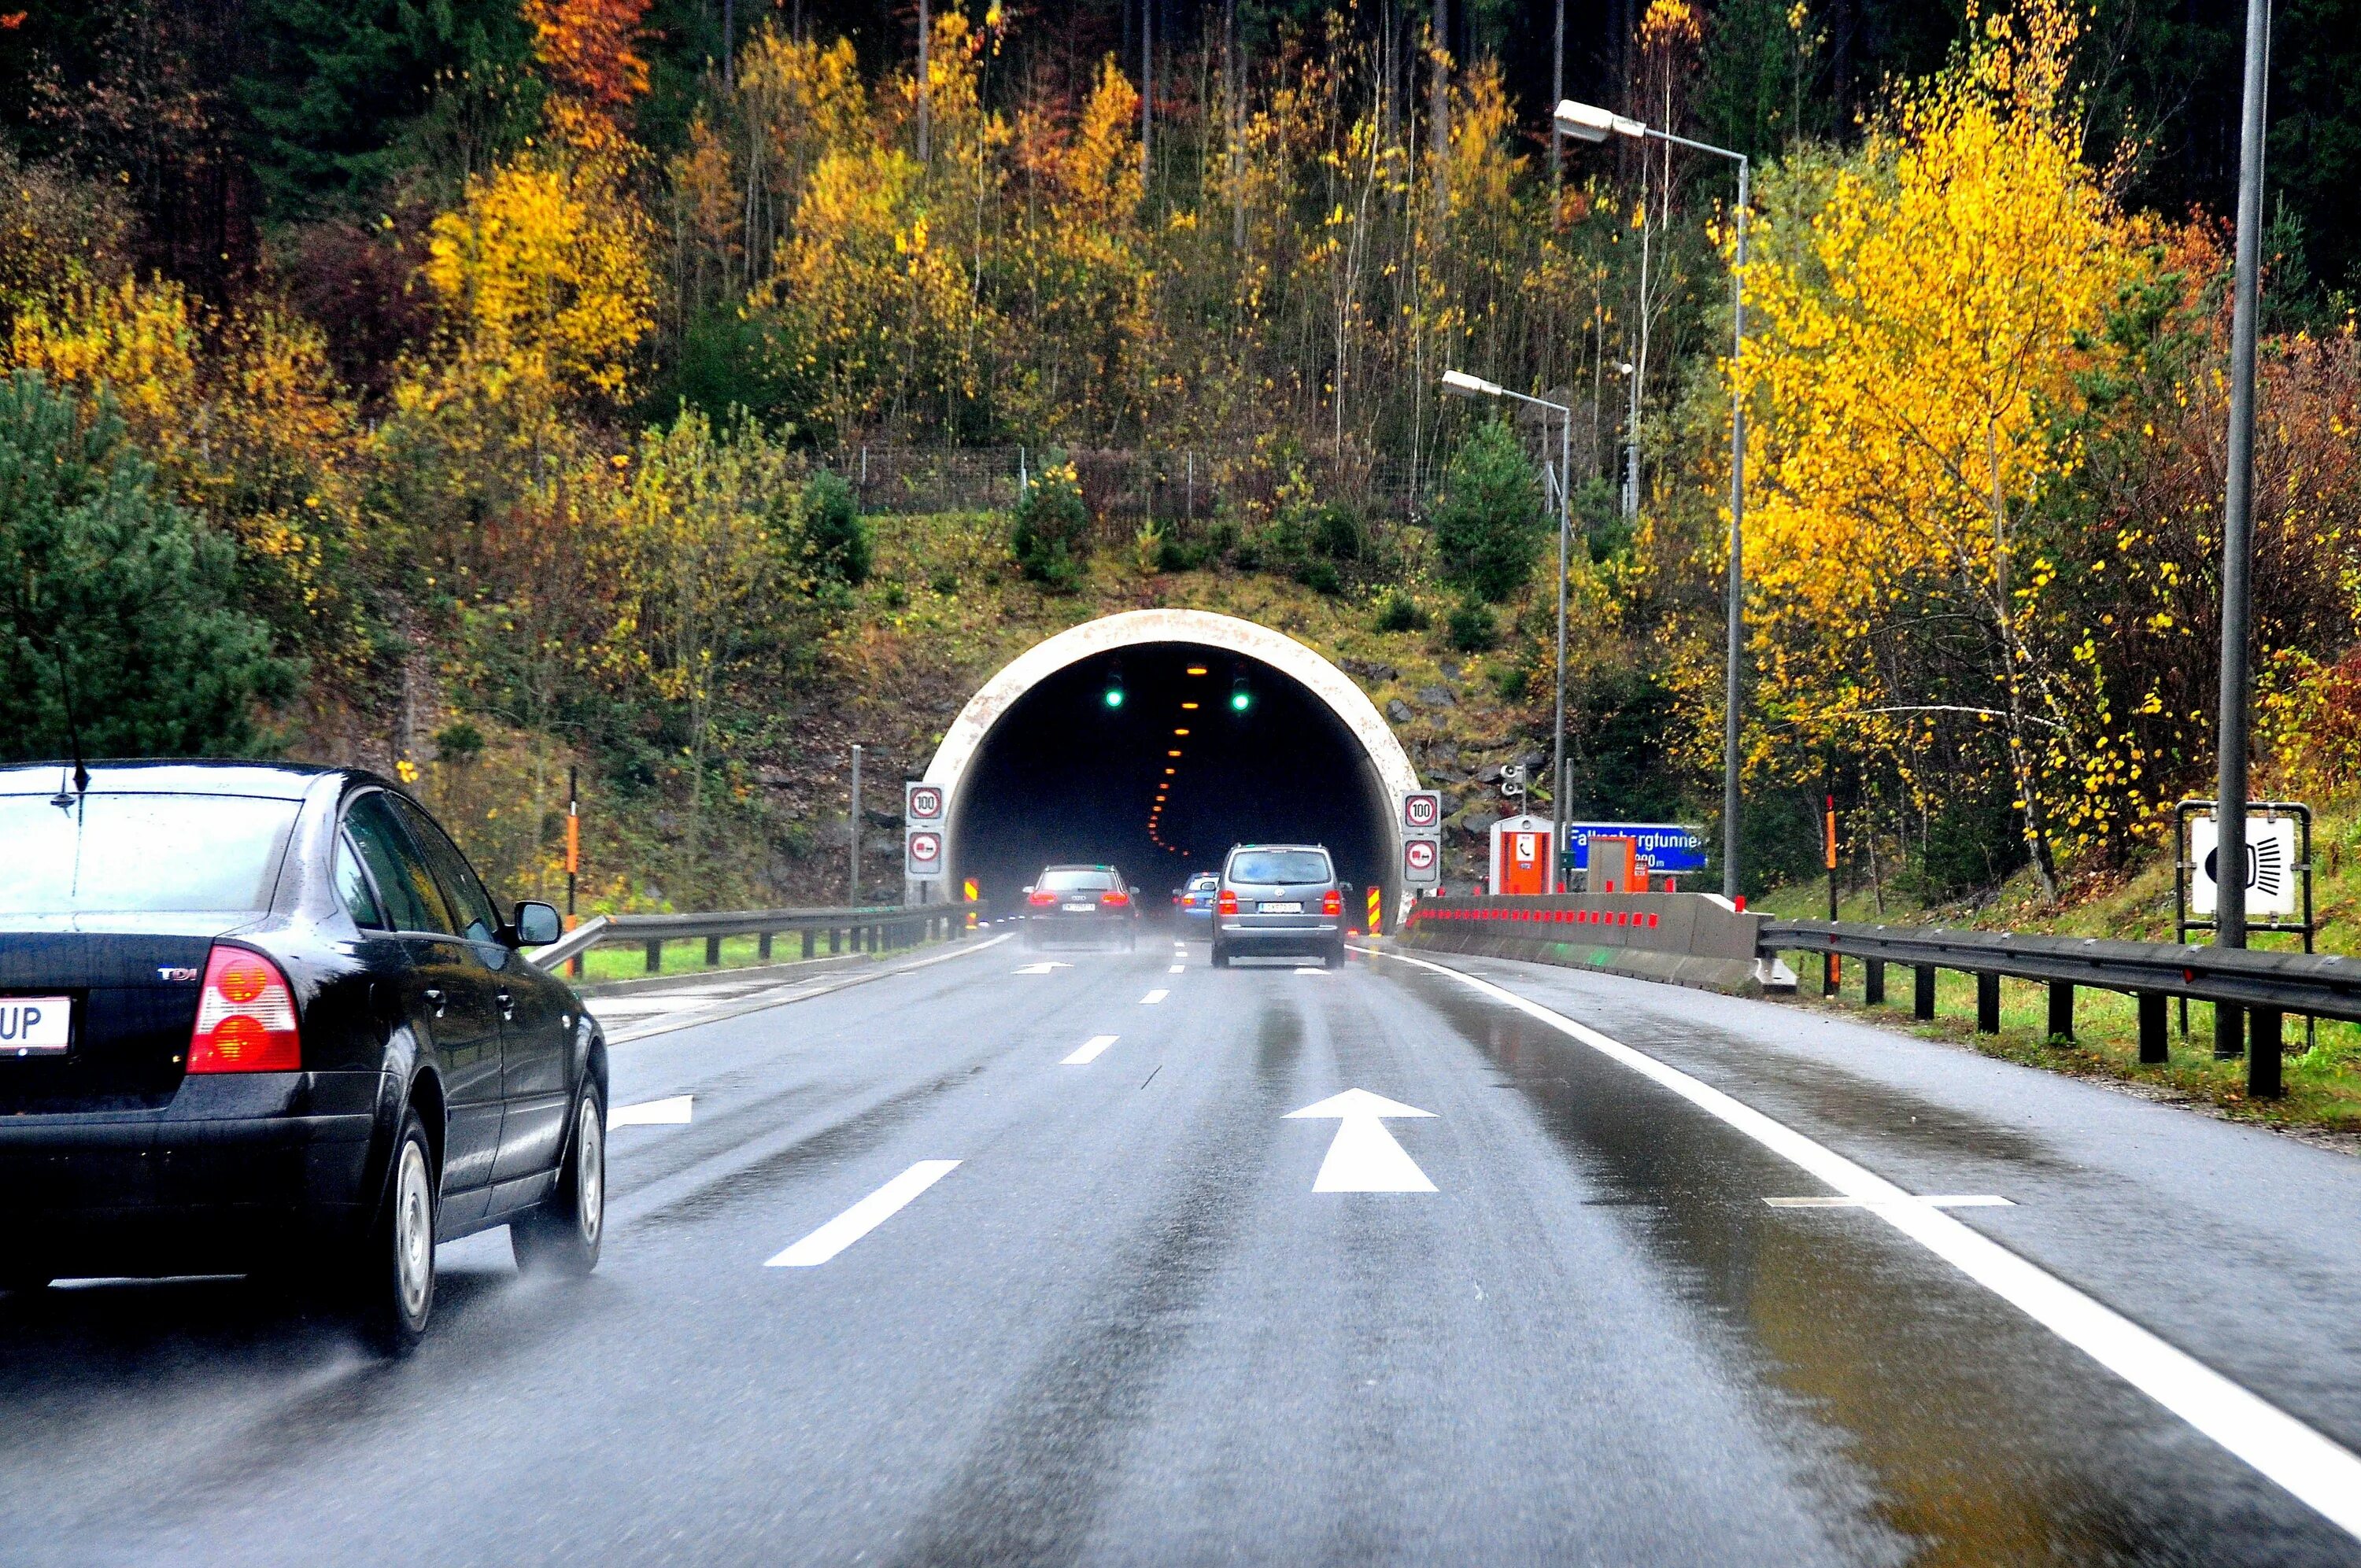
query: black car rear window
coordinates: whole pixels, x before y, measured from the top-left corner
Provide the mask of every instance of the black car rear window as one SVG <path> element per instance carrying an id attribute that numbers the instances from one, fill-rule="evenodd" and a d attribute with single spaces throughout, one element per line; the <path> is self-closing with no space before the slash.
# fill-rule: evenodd
<path id="1" fill-rule="evenodd" d="M 1232 883 L 1253 884 L 1294 884 L 1324 883 L 1331 880 L 1331 868 L 1325 852 L 1313 850 L 1246 850 L 1235 855 L 1229 863 L 1227 876 Z"/>
<path id="2" fill-rule="evenodd" d="M 38 795 L 0 797 L 0 915 L 45 915 L 258 911 L 268 907 L 300 801 L 231 795 L 89 793 L 62 806 Z"/>
<path id="3" fill-rule="evenodd" d="M 1044 872 L 1037 886 L 1039 890 L 1051 892 L 1112 891 L 1117 884 L 1115 875 L 1109 871 L 1083 868 L 1052 868 Z"/>
<path id="4" fill-rule="evenodd" d="M 1188 885 L 1191 892 L 1205 892 L 1216 889 L 1220 879 L 1213 874 L 1206 873 L 1192 878 Z"/>

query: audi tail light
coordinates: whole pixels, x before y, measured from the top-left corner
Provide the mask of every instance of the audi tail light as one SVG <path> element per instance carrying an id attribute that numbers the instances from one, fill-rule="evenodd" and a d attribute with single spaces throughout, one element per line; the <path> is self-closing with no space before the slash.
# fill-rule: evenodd
<path id="1" fill-rule="evenodd" d="M 1057 897 L 1055 894 L 1044 891 L 1037 891 L 1028 895 L 1028 905 L 1037 907 L 1045 907 L 1055 904 Z"/>
<path id="2" fill-rule="evenodd" d="M 1324 916 L 1334 916 L 1342 915 L 1342 896 L 1340 891 L 1333 888 L 1324 893 L 1321 912 Z"/>
<path id="3" fill-rule="evenodd" d="M 1121 890 L 1113 890 L 1103 893 L 1100 901 L 1103 906 L 1116 907 L 1127 906 L 1131 902 L 1128 893 Z"/>
<path id="4" fill-rule="evenodd" d="M 1224 889 L 1219 894 L 1217 904 L 1217 913 L 1223 916 L 1235 916 L 1238 912 L 1238 900 L 1234 891 Z"/>
<path id="5" fill-rule="evenodd" d="M 302 1064 L 300 1038 L 292 995 L 281 970 L 269 959 L 248 949 L 215 945 L 209 954 L 200 1003 L 188 1053 L 187 1069 L 191 1074 L 300 1070 Z"/>

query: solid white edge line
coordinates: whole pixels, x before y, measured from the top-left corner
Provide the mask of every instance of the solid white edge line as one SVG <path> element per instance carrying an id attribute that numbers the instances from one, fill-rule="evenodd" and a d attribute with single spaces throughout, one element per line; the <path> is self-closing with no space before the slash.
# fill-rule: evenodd
<path id="1" fill-rule="evenodd" d="M 1113 1035 L 1101 1035 L 1093 1036 L 1061 1061 L 1060 1065 L 1087 1065 L 1117 1041 L 1119 1036 Z"/>
<path id="2" fill-rule="evenodd" d="M 1166 988 L 1157 988 L 1151 990 L 1141 999 L 1142 1004 L 1152 1004 L 1160 1003 L 1170 993 Z"/>
<path id="3" fill-rule="evenodd" d="M 2132 1321 L 1858 1164 L 1693 1077 L 1491 981 L 1405 953 L 1378 954 L 1449 976 L 1551 1026 L 1686 1099 L 1847 1196 L 2119 1376 L 2353 1536 L 2361 1539 L 2361 1458 Z"/>
<path id="4" fill-rule="evenodd" d="M 607 1124 L 609 1130 L 626 1126 L 647 1125 L 688 1124 L 692 1122 L 694 1095 L 681 1094 L 613 1108 L 609 1112 Z"/>
<path id="5" fill-rule="evenodd" d="M 928 1160 L 917 1163 L 834 1218 L 766 1261 L 765 1267 L 807 1267 L 823 1265 L 854 1244 L 959 1166 L 959 1160 Z"/>

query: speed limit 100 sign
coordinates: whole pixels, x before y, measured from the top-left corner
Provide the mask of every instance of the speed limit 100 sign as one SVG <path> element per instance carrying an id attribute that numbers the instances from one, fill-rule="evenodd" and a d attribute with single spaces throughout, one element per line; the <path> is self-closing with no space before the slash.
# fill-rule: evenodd
<path id="1" fill-rule="evenodd" d="M 1440 793 L 1426 791 L 1404 792 L 1401 797 L 1401 819 L 1404 829 L 1416 833 L 1433 833 L 1439 829 L 1443 814 Z"/>
<path id="2" fill-rule="evenodd" d="M 944 806 L 943 792 L 939 786 L 921 784 L 910 784 L 906 786 L 906 817 L 913 822 L 934 823 L 942 819 Z"/>

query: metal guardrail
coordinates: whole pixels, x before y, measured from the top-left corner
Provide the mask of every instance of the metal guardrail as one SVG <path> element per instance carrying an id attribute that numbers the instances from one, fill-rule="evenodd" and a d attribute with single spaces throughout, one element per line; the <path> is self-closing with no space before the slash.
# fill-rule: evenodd
<path id="1" fill-rule="evenodd" d="M 1866 963 L 1865 996 L 1872 1006 L 1884 1001 L 1884 966 L 1896 963 L 1915 970 L 1914 1014 L 1922 1020 L 1934 1016 L 1935 975 L 1940 969 L 1973 974 L 1978 983 L 1978 1027 L 1988 1034 L 1999 1031 L 1999 980 L 2005 977 L 2048 983 L 2049 1035 L 2073 1038 L 2073 991 L 2079 986 L 2134 995 L 2139 1003 L 2140 1060 L 2153 1064 L 2167 1061 L 2167 1003 L 2178 997 L 2242 1009 L 2253 1026 L 2253 1064 L 2268 1085 L 2256 1091 L 2275 1094 L 2285 1014 L 2361 1022 L 2361 959 L 2334 955 L 1817 920 L 1767 922 L 1760 937 L 1762 952 L 1800 951 L 1856 957 Z"/>
<path id="2" fill-rule="evenodd" d="M 720 964 L 720 942 L 728 937 L 756 935 L 759 959 L 772 959 L 777 936 L 799 935 L 801 959 L 818 958 L 823 941 L 829 955 L 848 950 L 875 952 L 913 946 L 939 936 L 953 940 L 967 936 L 967 916 L 975 905 L 940 904 L 919 905 L 782 909 L 693 914 L 598 916 L 585 922 L 555 943 L 532 950 L 527 956 L 552 971 L 563 964 L 579 975 L 581 956 L 596 947 L 639 944 L 644 947 L 646 972 L 661 972 L 663 947 L 668 942 L 702 938 L 706 941 L 705 961 L 709 968 Z"/>

